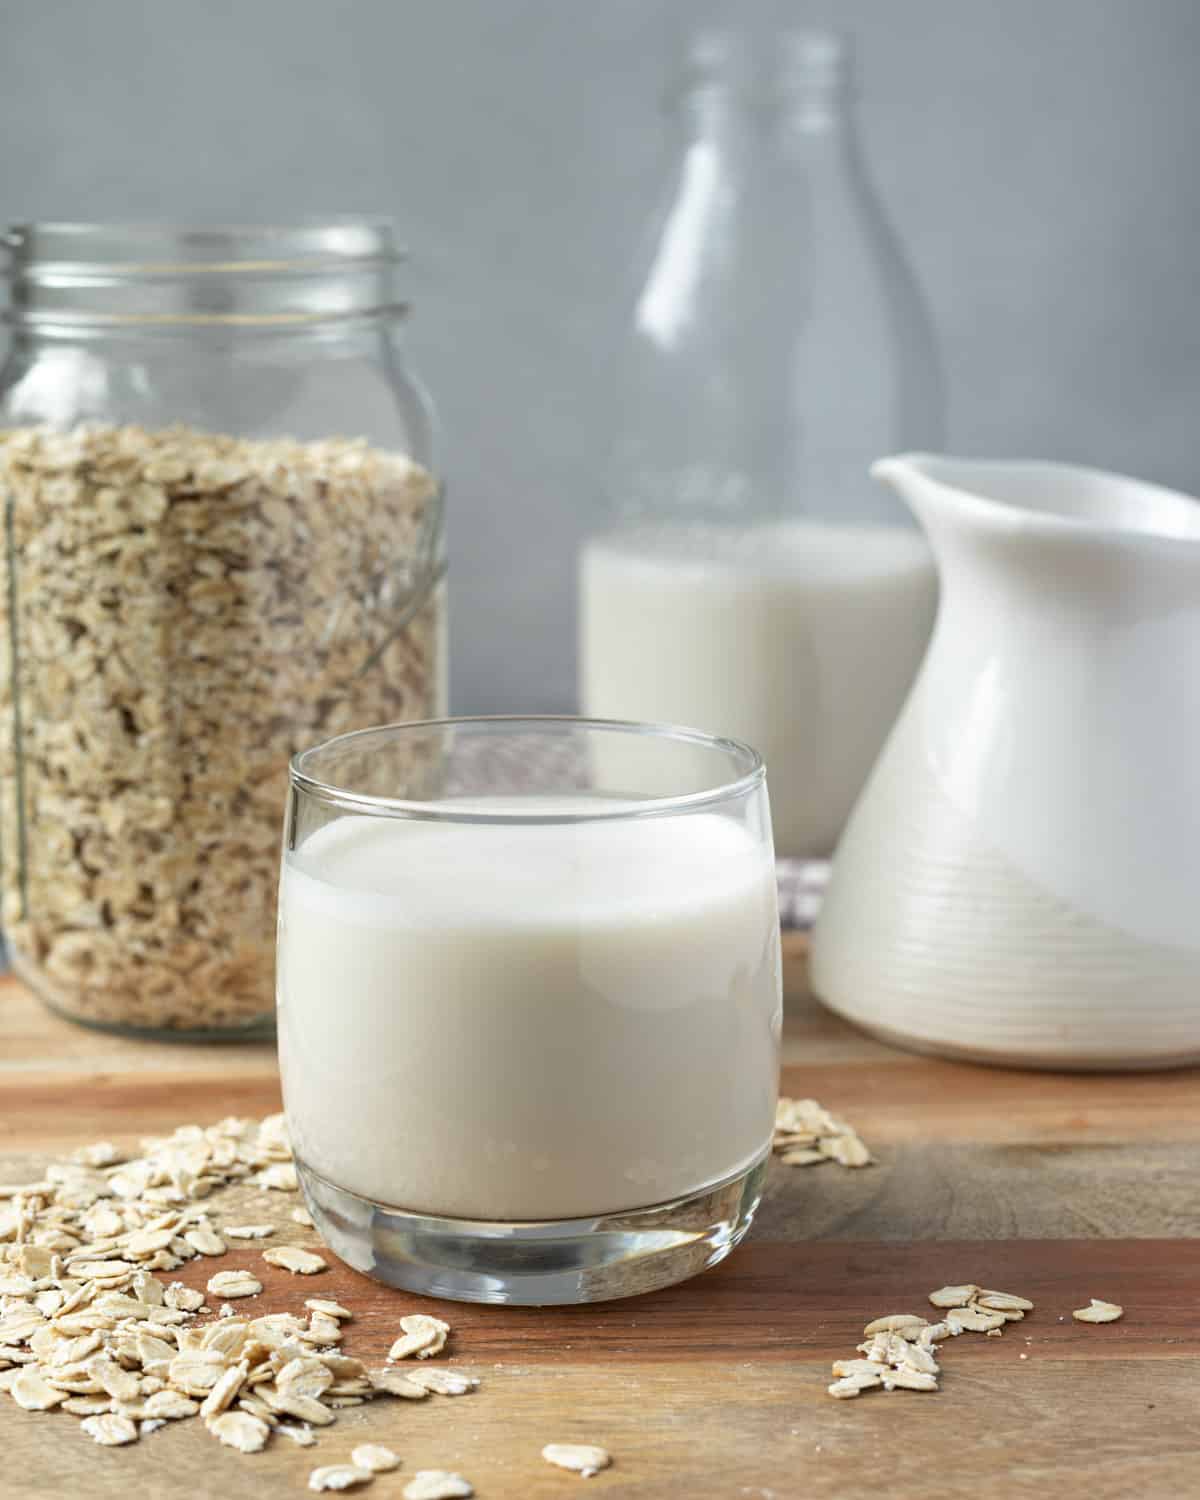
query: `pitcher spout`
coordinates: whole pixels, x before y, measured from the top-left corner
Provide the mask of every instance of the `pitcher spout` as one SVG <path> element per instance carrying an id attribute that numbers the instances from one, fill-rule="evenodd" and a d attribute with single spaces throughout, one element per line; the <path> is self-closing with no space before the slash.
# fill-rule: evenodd
<path id="1" fill-rule="evenodd" d="M 871 466 L 869 472 L 872 478 L 891 487 L 906 505 L 932 541 L 948 504 L 952 507 L 963 498 L 962 474 L 957 472 L 951 478 L 946 472 L 947 466 L 958 471 L 963 465 L 942 455 L 923 452 L 908 452 L 879 458 Z"/>
<path id="2" fill-rule="evenodd" d="M 1001 462 L 929 453 L 906 453 L 882 458 L 871 466 L 872 477 L 893 487 L 932 537 L 940 523 L 956 522 L 1007 539 L 1021 535 L 1041 545 L 1067 548 L 1091 543 L 1104 548 L 1142 552 L 1166 547 L 1174 550 L 1179 542 L 1200 543 L 1200 503 L 1191 497 L 1129 476 L 1064 463 L 1022 460 Z"/>

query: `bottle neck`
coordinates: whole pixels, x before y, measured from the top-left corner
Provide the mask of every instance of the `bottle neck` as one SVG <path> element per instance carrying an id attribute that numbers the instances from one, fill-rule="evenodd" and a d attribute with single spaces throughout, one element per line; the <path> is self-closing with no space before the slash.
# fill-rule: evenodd
<path id="1" fill-rule="evenodd" d="M 852 133 L 854 97 L 852 62 L 845 39 L 826 32 L 799 32 L 785 36 L 769 55 L 756 55 L 744 40 L 722 36 L 702 38 L 694 49 L 680 96 L 682 121 L 689 141 L 711 143 L 731 152 L 794 143 L 818 146 L 824 141 L 837 141 Z"/>

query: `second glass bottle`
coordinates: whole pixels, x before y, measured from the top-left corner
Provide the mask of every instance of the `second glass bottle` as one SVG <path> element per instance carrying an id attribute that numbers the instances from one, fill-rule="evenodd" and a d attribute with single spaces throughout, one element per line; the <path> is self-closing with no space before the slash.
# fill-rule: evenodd
<path id="1" fill-rule="evenodd" d="M 941 390 L 933 339 L 915 283 L 865 174 L 852 117 L 846 42 L 832 34 L 789 35 L 762 58 L 742 38 L 711 34 L 696 41 L 677 101 L 687 134 L 655 232 L 620 375 L 621 408 L 609 477 L 607 526 L 583 548 L 580 584 L 580 692 L 585 714 L 681 723 L 747 740 L 769 764 L 776 848 L 781 857 L 826 861 L 922 659 L 936 609 L 937 577 L 926 542 L 889 495 L 869 482 L 868 464 L 881 454 L 940 442 Z"/>

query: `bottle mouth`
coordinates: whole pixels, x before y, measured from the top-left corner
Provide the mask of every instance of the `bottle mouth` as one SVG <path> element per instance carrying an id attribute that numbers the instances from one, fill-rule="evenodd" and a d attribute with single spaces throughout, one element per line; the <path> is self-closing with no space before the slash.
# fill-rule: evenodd
<path id="1" fill-rule="evenodd" d="M 286 225 L 68 222 L 38 222 L 12 226 L 0 242 L 8 255 L 9 299 L 6 320 L 18 326 L 131 323 L 251 324 L 308 323 L 352 316 L 402 314 L 406 308 L 395 297 L 395 271 L 405 258 L 388 219 L 335 217 Z"/>
<path id="2" fill-rule="evenodd" d="M 674 96 L 686 98 L 717 91 L 769 113 L 785 112 L 808 101 L 823 100 L 840 90 L 852 69 L 852 47 L 848 35 L 834 28 L 788 28 L 760 42 L 738 29 L 706 28 L 692 37 Z"/>

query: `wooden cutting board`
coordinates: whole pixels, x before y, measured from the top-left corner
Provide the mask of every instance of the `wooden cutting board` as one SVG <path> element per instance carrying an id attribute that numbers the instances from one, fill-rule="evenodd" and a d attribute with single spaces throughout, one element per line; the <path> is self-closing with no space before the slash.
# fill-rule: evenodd
<path id="1" fill-rule="evenodd" d="M 197 1286 L 215 1269 L 251 1264 L 265 1285 L 256 1310 L 296 1309 L 306 1295 L 332 1296 L 354 1310 L 346 1352 L 380 1359 L 406 1310 L 436 1310 L 453 1323 L 449 1361 L 482 1377 L 476 1394 L 349 1409 L 305 1451 L 279 1440 L 252 1458 L 221 1448 L 195 1421 L 171 1425 L 128 1449 L 97 1449 L 63 1413 L 29 1414 L 0 1397 L 0 1441 L 8 1493 L 41 1497 L 136 1496 L 184 1500 L 299 1496 L 314 1465 L 346 1460 L 356 1442 L 385 1441 L 405 1465 L 360 1493 L 388 1500 L 417 1468 L 449 1468 L 470 1477 L 481 1500 L 529 1500 L 586 1495 L 788 1500 L 881 1493 L 891 1500 L 1177 1497 L 1200 1493 L 1200 1073 L 1078 1077 L 980 1069 L 910 1056 L 863 1037 L 816 1006 L 804 989 L 803 940 L 788 937 L 784 1092 L 815 1097 L 854 1121 L 880 1160 L 872 1169 L 773 1169 L 753 1237 L 722 1266 L 691 1282 L 641 1299 L 570 1310 L 501 1309 L 437 1303 L 381 1288 L 338 1264 L 308 1281 L 263 1265 L 256 1247 L 178 1273 Z M 89 1139 L 135 1140 L 181 1123 L 278 1109 L 278 1079 L 270 1046 L 206 1047 L 120 1041 L 54 1019 L 12 981 L 0 983 L 0 1178 L 13 1180 Z M 966 1279 L 1031 1296 L 1037 1311 L 996 1339 L 967 1335 L 945 1345 L 940 1392 L 880 1394 L 837 1403 L 826 1396 L 830 1359 L 851 1354 L 869 1317 L 923 1308 L 933 1286 Z M 548 1467 L 538 1455 L 546 1441 L 598 1441 L 614 1453 L 614 1467 L 589 1481 Z M 293 1201 L 261 1194 L 253 1208 L 282 1226 L 274 1243 L 314 1241 L 286 1217 Z M 1122 1303 L 1126 1317 L 1113 1325 L 1077 1325 L 1069 1313 L 1093 1296 Z"/>

